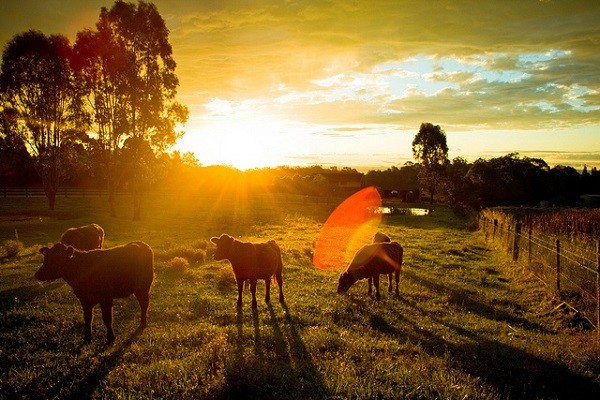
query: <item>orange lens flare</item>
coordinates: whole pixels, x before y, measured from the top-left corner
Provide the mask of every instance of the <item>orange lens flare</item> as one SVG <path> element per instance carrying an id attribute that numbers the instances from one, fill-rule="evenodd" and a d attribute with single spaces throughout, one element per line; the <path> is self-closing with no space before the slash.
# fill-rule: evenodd
<path id="1" fill-rule="evenodd" d="M 316 243 L 313 262 L 316 268 L 325 270 L 340 269 L 348 265 L 354 255 L 361 247 L 370 242 L 377 231 L 382 218 L 381 209 L 381 198 L 377 190 L 373 187 L 367 187 L 354 194 L 342 202 L 330 215 L 322 228 Z"/>

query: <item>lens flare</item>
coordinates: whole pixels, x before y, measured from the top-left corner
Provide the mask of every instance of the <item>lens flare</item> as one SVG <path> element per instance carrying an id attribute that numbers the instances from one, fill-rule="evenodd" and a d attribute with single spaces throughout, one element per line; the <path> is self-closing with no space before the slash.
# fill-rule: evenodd
<path id="1" fill-rule="evenodd" d="M 371 242 L 374 235 L 377 231 L 382 218 L 381 209 L 381 198 L 376 188 L 372 187 L 367 187 L 347 198 L 336 208 L 328 218 L 321 230 L 318 237 L 313 258 L 313 263 L 316 268 L 325 270 L 340 269 L 348 265 L 357 251 L 366 244 Z"/>

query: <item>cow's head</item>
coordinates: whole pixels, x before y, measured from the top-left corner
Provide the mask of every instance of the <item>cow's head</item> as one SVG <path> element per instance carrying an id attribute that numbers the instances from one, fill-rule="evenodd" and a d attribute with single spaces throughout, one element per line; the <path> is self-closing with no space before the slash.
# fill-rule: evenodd
<path id="1" fill-rule="evenodd" d="M 66 246 L 61 243 L 57 243 L 52 248 L 44 247 L 40 249 L 40 253 L 44 255 L 44 261 L 42 265 L 35 274 L 35 278 L 41 281 L 52 281 L 63 277 L 65 263 L 71 258 L 73 258 L 74 248 L 70 246 Z"/>
<path id="2" fill-rule="evenodd" d="M 216 250 L 214 254 L 214 260 L 223 260 L 228 258 L 230 254 L 230 250 L 234 241 L 234 238 L 226 234 L 223 234 L 219 237 L 213 237 L 209 240 L 217 246 Z"/>
<path id="3" fill-rule="evenodd" d="M 339 279 L 337 292 L 340 294 L 347 292 L 352 285 L 356 282 L 356 280 L 352 275 L 350 272 L 346 272 L 341 275 Z"/>
<path id="4" fill-rule="evenodd" d="M 383 233 L 379 232 L 378 232 L 374 235 L 373 239 L 373 243 L 390 242 L 392 242 L 391 241 L 390 237 Z"/>

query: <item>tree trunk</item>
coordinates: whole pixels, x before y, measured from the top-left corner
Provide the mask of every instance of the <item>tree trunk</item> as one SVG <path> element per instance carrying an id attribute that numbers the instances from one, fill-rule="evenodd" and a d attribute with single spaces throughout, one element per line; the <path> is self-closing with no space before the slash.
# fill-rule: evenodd
<path id="1" fill-rule="evenodd" d="M 56 191 L 48 190 L 46 192 L 46 196 L 48 200 L 49 210 L 54 211 L 55 207 L 56 195 Z"/>
<path id="2" fill-rule="evenodd" d="M 105 152 L 106 168 L 107 173 L 106 175 L 107 181 L 108 199 L 110 211 L 110 216 L 115 217 L 117 216 L 115 204 L 115 200 L 118 182 L 118 180 L 116 177 L 116 154 L 109 151 Z"/>
<path id="3" fill-rule="evenodd" d="M 133 192 L 133 221 L 137 221 L 141 220 L 141 197 L 138 189 L 134 187 Z"/>
<path id="4" fill-rule="evenodd" d="M 112 217 L 116 217 L 115 200 L 115 189 L 113 185 L 109 184 L 108 189 L 108 197 L 110 212 L 110 216 Z"/>

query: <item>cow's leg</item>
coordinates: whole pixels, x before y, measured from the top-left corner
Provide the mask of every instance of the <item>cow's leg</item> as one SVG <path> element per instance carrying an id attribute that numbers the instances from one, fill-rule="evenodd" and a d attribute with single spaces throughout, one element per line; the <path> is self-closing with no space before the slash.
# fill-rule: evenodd
<path id="1" fill-rule="evenodd" d="M 250 288 L 252 296 L 252 308 L 257 308 L 256 291 L 257 283 L 257 279 L 251 279 L 250 282 Z"/>
<path id="2" fill-rule="evenodd" d="M 388 288 L 388 292 L 391 293 L 393 289 L 393 273 L 389 273 L 388 276 L 388 280 L 389 284 Z"/>
<path id="3" fill-rule="evenodd" d="M 279 290 L 279 300 L 280 302 L 284 302 L 284 298 L 282 286 L 283 284 L 282 273 L 281 269 L 277 271 L 276 276 L 276 280 L 278 284 Z"/>
<path id="4" fill-rule="evenodd" d="M 84 315 L 84 328 L 85 326 L 84 342 L 88 343 L 91 342 L 92 336 L 93 309 L 93 304 L 84 304 L 82 301 L 81 303 Z"/>
<path id="5" fill-rule="evenodd" d="M 149 306 L 150 296 L 149 291 L 141 291 L 143 292 L 138 292 L 134 294 L 140 306 L 141 316 L 139 328 L 144 329 L 147 325 L 147 313 Z"/>
<path id="6" fill-rule="evenodd" d="M 113 300 L 111 299 L 109 300 L 105 300 L 100 303 L 101 308 L 102 312 L 102 318 L 107 331 L 107 341 L 110 343 L 114 342 L 115 336 L 113 329 Z"/>
<path id="7" fill-rule="evenodd" d="M 238 292 L 237 307 L 240 308 L 242 307 L 242 295 L 244 283 L 244 280 L 239 278 L 235 280 L 237 280 Z"/>
<path id="8" fill-rule="evenodd" d="M 371 295 L 372 293 L 372 285 L 373 279 L 374 278 L 370 277 L 368 279 L 368 294 Z"/>
<path id="9" fill-rule="evenodd" d="M 270 291 L 271 281 L 271 277 L 270 277 L 266 279 L 265 280 L 265 291 L 266 289 L 265 296 L 265 302 L 268 303 L 270 302 Z"/>
<path id="10" fill-rule="evenodd" d="M 400 274 L 400 270 L 396 270 L 398 271 L 395 271 L 395 275 L 396 291 L 396 295 L 399 295 L 399 284 Z"/>
<path id="11" fill-rule="evenodd" d="M 374 276 L 373 274 L 373 282 L 375 287 L 376 295 L 376 299 L 379 300 L 381 298 L 379 290 L 379 274 L 375 274 Z"/>

